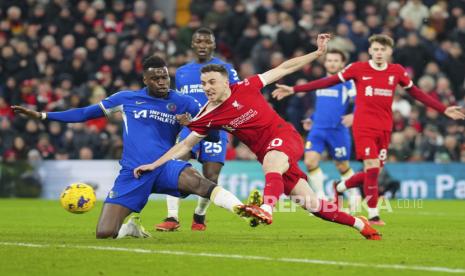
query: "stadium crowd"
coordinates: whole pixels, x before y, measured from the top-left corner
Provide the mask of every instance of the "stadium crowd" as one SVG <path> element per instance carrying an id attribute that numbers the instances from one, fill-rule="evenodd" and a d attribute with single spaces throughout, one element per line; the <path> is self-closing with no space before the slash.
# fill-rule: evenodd
<path id="1" fill-rule="evenodd" d="M 333 0 L 246 0 L 242 1 L 208 0 L 192 0 L 190 6 L 190 19 L 186 26 L 170 25 L 161 10 L 149 10 L 145 1 L 36 0 L 24 1 L 3 0 L 0 5 L 0 155 L 4 161 L 28 159 L 119 159 L 122 147 L 120 117 L 96 119 L 86 123 L 65 124 L 27 120 L 12 113 L 9 105 L 22 105 L 42 111 L 57 111 L 93 104 L 120 90 L 141 88 L 142 59 L 153 54 L 162 55 L 170 64 L 169 70 L 173 87 L 175 70 L 193 58 L 190 43 L 193 31 L 202 26 L 212 28 L 216 34 L 217 55 L 233 63 L 241 79 L 276 66 L 287 59 L 315 49 L 311 43 L 319 32 L 330 32 L 335 34 L 329 46 L 347 51 L 350 61 L 367 60 L 368 36 L 381 32 L 395 39 L 394 61 L 403 65 L 421 89 L 448 105 L 456 104 L 465 105 L 465 1 L 402 0 L 398 1 L 376 0 L 341 1 Z M 448 120 L 432 109 L 426 109 L 399 88 L 394 100 L 394 128 L 389 155 L 390 161 L 465 162 L 465 123 Z M 268 87 L 263 90 L 278 113 L 291 122 L 304 134 L 301 123 L 312 111 L 315 96 L 311 93 L 299 94 L 279 103 L 268 97 L 274 87 Z M 309 65 L 302 70 L 280 81 L 284 84 L 292 85 L 325 76 L 321 61 Z M 253 157 L 243 144 L 232 141 L 227 159 L 249 159 Z"/>

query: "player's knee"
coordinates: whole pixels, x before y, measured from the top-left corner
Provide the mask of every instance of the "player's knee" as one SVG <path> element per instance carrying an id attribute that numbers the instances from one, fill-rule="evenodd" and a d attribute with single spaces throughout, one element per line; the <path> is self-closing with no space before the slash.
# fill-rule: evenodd
<path id="1" fill-rule="evenodd" d="M 310 171 L 318 167 L 319 163 L 318 161 L 312 158 L 305 158 L 304 160 L 304 164 L 305 164 L 308 171 Z"/>
<path id="2" fill-rule="evenodd" d="M 220 172 L 216 172 L 211 171 L 207 172 L 204 176 L 206 176 L 204 177 L 211 181 L 215 183 L 218 183 L 219 173 Z"/>
<path id="3" fill-rule="evenodd" d="M 348 161 L 343 161 L 345 162 L 336 162 L 335 165 L 337 169 L 340 173 L 344 173 L 345 172 L 349 169 L 349 165 Z"/>
<path id="4" fill-rule="evenodd" d="M 108 229 L 97 229 L 96 234 L 96 238 L 99 239 L 114 238 L 118 235 L 118 231 L 113 230 L 115 229 L 110 229 L 106 228 Z"/>

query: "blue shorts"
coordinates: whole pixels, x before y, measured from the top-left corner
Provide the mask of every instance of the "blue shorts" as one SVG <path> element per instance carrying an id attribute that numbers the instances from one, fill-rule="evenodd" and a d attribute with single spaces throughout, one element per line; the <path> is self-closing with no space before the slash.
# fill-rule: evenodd
<path id="1" fill-rule="evenodd" d="M 192 152 L 192 158 L 197 159 L 200 163 L 209 162 L 216 162 L 224 164 L 225 160 L 228 140 L 227 132 L 224 131 L 220 131 L 220 141 L 216 143 L 203 140 L 193 147 Z M 183 140 L 189 135 L 191 131 L 185 127 L 179 134 L 179 141 Z"/>
<path id="2" fill-rule="evenodd" d="M 305 152 L 312 151 L 318 152 L 320 155 L 327 147 L 329 155 L 335 160 L 340 161 L 345 161 L 350 159 L 351 151 L 351 137 L 348 128 L 344 127 L 338 128 L 312 128 L 307 136 L 305 147 Z"/>
<path id="3" fill-rule="evenodd" d="M 178 182 L 179 176 L 184 169 L 191 166 L 191 164 L 187 162 L 179 160 L 170 160 L 160 167 L 150 172 L 145 173 L 138 179 L 135 178 L 132 170 L 122 169 L 119 174 L 112 189 L 109 193 L 104 203 L 111 203 L 121 205 L 137 213 L 141 211 L 147 203 L 149 196 L 153 193 L 166 194 L 178 197 L 186 197 L 187 195 L 181 193 L 178 189 Z"/>

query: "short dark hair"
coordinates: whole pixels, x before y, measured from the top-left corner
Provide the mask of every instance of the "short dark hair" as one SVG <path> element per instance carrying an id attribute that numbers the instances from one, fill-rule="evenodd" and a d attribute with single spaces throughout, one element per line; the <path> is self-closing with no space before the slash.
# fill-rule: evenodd
<path id="1" fill-rule="evenodd" d="M 166 63 L 164 59 L 159 56 L 153 55 L 144 60 L 143 64 L 143 68 L 144 72 L 148 70 L 150 68 L 159 68 L 166 67 Z"/>
<path id="2" fill-rule="evenodd" d="M 213 31 L 209 28 L 205 27 L 202 27 L 198 29 L 193 33 L 193 37 L 196 34 L 204 34 L 214 36 L 214 35 Z"/>
<path id="3" fill-rule="evenodd" d="M 218 72 L 224 76 L 228 77 L 228 73 L 226 69 L 223 65 L 217 64 L 210 64 L 203 66 L 201 69 L 201 73 Z"/>
<path id="4" fill-rule="evenodd" d="M 343 51 L 342 50 L 333 48 L 334 49 L 329 49 L 327 52 L 327 54 L 338 54 L 340 55 L 343 62 L 346 62 L 347 60 L 347 54 Z"/>
<path id="5" fill-rule="evenodd" d="M 392 38 L 387 35 L 381 34 L 377 34 L 370 36 L 369 39 L 368 38 L 370 46 L 375 42 L 379 43 L 384 46 L 388 46 L 392 48 L 394 47 L 394 42 Z"/>

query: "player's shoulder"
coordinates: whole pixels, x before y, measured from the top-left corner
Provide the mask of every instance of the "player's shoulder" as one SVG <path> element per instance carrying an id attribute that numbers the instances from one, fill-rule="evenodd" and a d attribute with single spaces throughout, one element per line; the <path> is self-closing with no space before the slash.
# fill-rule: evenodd
<path id="1" fill-rule="evenodd" d="M 177 68 L 176 73 L 177 74 L 181 72 L 196 70 L 198 69 L 199 65 L 196 61 L 193 60 L 189 62 Z"/>
<path id="2" fill-rule="evenodd" d="M 403 73 L 406 71 L 404 67 L 400 64 L 396 63 L 392 63 L 388 65 L 390 67 L 387 67 L 391 70 L 397 71 Z"/>
<path id="3" fill-rule="evenodd" d="M 138 96 L 139 96 L 142 94 L 144 94 L 144 89 L 139 89 L 141 90 L 122 90 L 117 92 L 113 94 L 106 98 L 112 98 L 129 99 Z"/>

